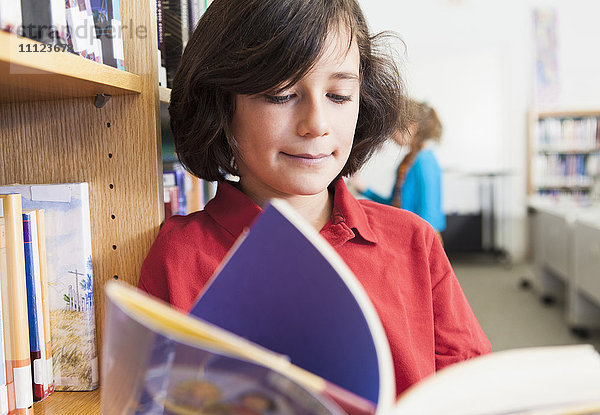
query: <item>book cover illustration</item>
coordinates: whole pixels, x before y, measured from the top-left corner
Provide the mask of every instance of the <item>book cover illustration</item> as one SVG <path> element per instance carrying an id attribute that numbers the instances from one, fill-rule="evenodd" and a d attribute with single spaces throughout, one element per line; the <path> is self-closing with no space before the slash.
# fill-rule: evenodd
<path id="1" fill-rule="evenodd" d="M 240 238 L 202 292 L 191 314 L 273 351 L 290 357 L 292 363 L 382 407 L 393 402 L 394 395 L 392 362 L 388 342 L 377 314 L 362 286 L 337 253 L 313 228 L 309 226 L 284 202 L 274 199 L 256 220 L 245 236 Z"/>
<path id="2" fill-rule="evenodd" d="M 23 196 L 23 208 L 28 209 L 45 209 L 46 254 L 52 350 L 52 361 L 55 390 L 92 390 L 98 387 L 98 368 L 96 341 L 93 290 L 93 280 L 89 196 L 88 183 L 72 183 L 66 184 L 0 186 L 0 194 L 19 193 Z"/>
<path id="3" fill-rule="evenodd" d="M 174 414 L 198 413 L 220 415 L 255 415 L 263 414 L 276 415 L 294 414 L 298 415 L 343 414 L 340 410 L 279 373 L 259 365 L 229 356 L 191 347 L 162 336 L 156 336 L 154 350 L 156 363 L 150 366 L 144 378 L 144 388 L 136 412 L 142 414 L 167 412 Z M 163 364 L 165 354 L 174 357 Z"/>
<path id="4" fill-rule="evenodd" d="M 267 365 L 228 351 L 226 342 L 221 349 L 217 346 L 218 328 L 208 327 L 199 321 L 152 299 L 134 288 L 117 283 L 108 283 L 106 290 L 107 296 L 104 332 L 104 355 L 102 401 L 104 413 L 144 414 L 279 415 L 289 414 L 306 415 L 341 415 L 345 413 L 327 397 L 321 396 L 286 375 L 294 370 L 286 359 L 263 350 L 256 352 L 254 346 L 240 339 L 234 340 L 242 353 L 266 356 Z M 155 315 L 143 315 L 146 311 Z M 182 316 L 184 321 L 176 321 Z"/>

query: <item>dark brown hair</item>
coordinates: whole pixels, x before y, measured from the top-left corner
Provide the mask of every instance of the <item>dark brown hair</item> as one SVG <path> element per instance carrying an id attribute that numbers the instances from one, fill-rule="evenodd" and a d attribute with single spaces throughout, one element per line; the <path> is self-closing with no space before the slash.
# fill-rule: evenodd
<path id="1" fill-rule="evenodd" d="M 380 43 L 388 34 L 370 35 L 364 16 L 356 0 L 215 0 L 200 20 L 185 50 L 173 82 L 169 109 L 177 154 L 183 165 L 196 176 L 208 180 L 223 180 L 225 173 L 238 174 L 232 164 L 236 143 L 230 132 L 236 94 L 256 94 L 271 90 L 283 90 L 296 83 L 308 73 L 323 52 L 328 33 L 334 30 L 349 30 L 352 39 L 357 40 L 360 56 L 360 92 L 359 113 L 353 146 L 349 159 L 339 175 L 346 176 L 356 172 L 377 148 L 396 130 L 406 130 L 404 92 L 402 80 L 392 56 L 379 50 Z"/>

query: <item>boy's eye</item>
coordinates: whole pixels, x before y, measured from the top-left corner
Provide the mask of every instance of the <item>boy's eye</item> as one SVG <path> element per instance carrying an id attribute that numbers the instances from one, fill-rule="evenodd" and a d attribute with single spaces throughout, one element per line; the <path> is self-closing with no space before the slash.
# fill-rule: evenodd
<path id="1" fill-rule="evenodd" d="M 352 100 L 352 96 L 350 95 L 345 95 L 333 94 L 331 93 L 326 95 L 334 102 L 340 104 L 344 104 L 342 103 L 348 102 Z"/>
<path id="2" fill-rule="evenodd" d="M 285 95 L 271 95 L 265 94 L 264 97 L 267 102 L 278 104 L 283 104 L 287 102 L 292 99 L 294 95 L 293 94 Z"/>

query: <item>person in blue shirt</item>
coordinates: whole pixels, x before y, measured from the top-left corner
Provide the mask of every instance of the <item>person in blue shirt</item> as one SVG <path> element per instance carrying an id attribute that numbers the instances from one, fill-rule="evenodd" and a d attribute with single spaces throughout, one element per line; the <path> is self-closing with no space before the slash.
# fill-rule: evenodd
<path id="1" fill-rule="evenodd" d="M 435 143 L 440 141 L 443 129 L 436 111 L 425 103 L 412 101 L 409 105 L 414 118 L 407 134 L 396 133 L 393 137 L 398 144 L 402 145 L 408 142 L 410 146 L 408 154 L 404 157 L 398 168 L 396 181 L 390 196 L 386 197 L 380 195 L 369 189 L 361 193 L 366 197 L 374 201 L 399 207 L 413 212 L 427 221 L 436 231 L 441 232 L 446 228 L 446 217 L 442 210 L 442 172 L 432 147 Z"/>

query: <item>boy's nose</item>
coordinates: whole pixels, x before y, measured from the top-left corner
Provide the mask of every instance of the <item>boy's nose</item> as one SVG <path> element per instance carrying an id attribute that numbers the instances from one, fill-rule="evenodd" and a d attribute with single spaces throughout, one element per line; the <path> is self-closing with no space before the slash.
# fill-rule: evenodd
<path id="1" fill-rule="evenodd" d="M 316 138 L 328 135 L 329 131 L 329 124 L 327 118 L 325 105 L 317 100 L 313 99 L 309 99 L 301 104 L 300 115 L 297 127 L 297 132 L 300 136 L 310 138 Z"/>

